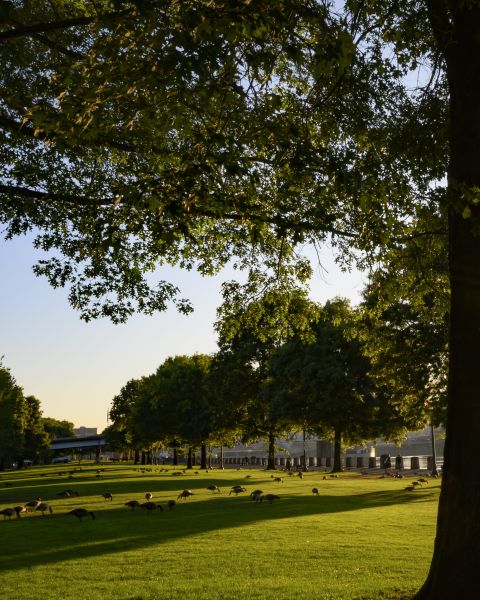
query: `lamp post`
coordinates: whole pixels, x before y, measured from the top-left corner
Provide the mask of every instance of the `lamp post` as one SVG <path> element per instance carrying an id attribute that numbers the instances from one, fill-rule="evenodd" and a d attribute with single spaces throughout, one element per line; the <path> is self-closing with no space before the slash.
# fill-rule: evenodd
<path id="1" fill-rule="evenodd" d="M 306 459 L 306 435 L 305 428 L 303 428 L 303 469 L 301 470 L 305 471 L 307 470 Z"/>
<path id="2" fill-rule="evenodd" d="M 430 424 L 431 432 L 432 456 L 432 462 L 433 462 L 431 474 L 432 476 L 436 476 L 439 474 L 438 473 L 436 465 L 436 449 L 435 445 L 434 428 L 432 420 Z"/>

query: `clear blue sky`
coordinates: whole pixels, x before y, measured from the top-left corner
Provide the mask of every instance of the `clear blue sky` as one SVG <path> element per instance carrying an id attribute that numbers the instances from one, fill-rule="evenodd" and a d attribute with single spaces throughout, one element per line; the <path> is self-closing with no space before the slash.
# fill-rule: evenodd
<path id="1" fill-rule="evenodd" d="M 44 416 L 72 421 L 75 426 L 97 427 L 100 431 L 107 425 L 107 414 L 112 398 L 128 380 L 152 373 L 169 356 L 180 354 L 211 353 L 216 350 L 216 340 L 213 328 L 216 308 L 221 303 L 220 286 L 223 280 L 233 279 L 234 272 L 226 272 L 214 278 L 203 278 L 196 273 L 170 270 L 170 274 L 161 276 L 175 283 L 182 289 L 182 296 L 190 298 L 195 305 L 195 312 L 188 316 L 179 315 L 174 308 L 151 317 L 136 315 L 123 325 L 115 325 L 105 320 L 85 324 L 67 303 L 67 291 L 51 289 L 44 279 L 34 277 L 31 268 L 37 256 L 28 239 L 22 238 L 8 242 L 0 241 L 0 278 L 1 282 L 0 307 L 1 323 L 0 356 L 26 394 L 35 396 L 40 399 Z M 343 274 L 334 263 L 332 251 L 326 248 L 321 257 L 323 270 L 317 268 L 311 286 L 313 300 L 323 302 L 338 295 L 350 298 L 354 304 L 358 302 L 363 285 L 362 275 L 357 272 Z"/>

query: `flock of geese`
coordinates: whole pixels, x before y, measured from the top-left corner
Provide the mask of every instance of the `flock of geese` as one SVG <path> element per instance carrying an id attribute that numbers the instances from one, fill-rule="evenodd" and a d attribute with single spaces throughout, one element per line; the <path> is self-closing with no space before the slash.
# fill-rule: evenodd
<path id="1" fill-rule="evenodd" d="M 30 512 L 39 512 L 45 517 L 46 513 L 54 514 L 50 504 L 38 497 L 33 500 L 13 507 L 8 507 L 0 510 L 0 515 L 9 520 L 14 516 L 18 519 Z M 154 502 L 152 491 L 144 494 L 145 501 L 130 500 L 123 505 L 134 511 L 137 507 L 150 513 L 154 510 L 164 511 L 162 504 Z M 250 499 L 255 502 L 267 502 L 271 504 L 280 498 L 278 494 L 266 493 L 258 488 L 250 492 Z M 176 500 L 172 499 L 168 500 L 165 505 L 167 509 L 173 510 L 179 500 L 184 500 L 196 494 L 190 489 L 185 489 L 179 493 Z M 81 520 L 89 516 L 94 521 L 95 513 L 83 507 L 77 507 L 67 513 Z M 424 484 L 428 484 L 428 480 L 421 477 L 403 489 L 407 491 L 413 491 Z M 66 489 L 56 494 L 59 498 L 79 497 L 78 491 L 71 489 Z M 246 487 L 239 485 L 235 485 L 230 488 L 229 495 L 237 495 L 248 492 Z M 214 493 L 220 494 L 221 490 L 217 485 L 211 484 L 206 489 Z M 113 495 L 110 491 L 101 494 L 105 501 L 113 501 Z M 270 475 L 274 482 L 283 483 L 282 477 Z M 319 490 L 316 486 L 310 489 L 313 495 L 319 496 Z M 338 474 L 330 474 L 329 478 L 337 478 Z M 303 478 L 303 473 L 297 472 L 298 477 Z M 294 475 L 291 471 L 287 475 Z M 328 479 L 324 474 L 323 479 Z"/>

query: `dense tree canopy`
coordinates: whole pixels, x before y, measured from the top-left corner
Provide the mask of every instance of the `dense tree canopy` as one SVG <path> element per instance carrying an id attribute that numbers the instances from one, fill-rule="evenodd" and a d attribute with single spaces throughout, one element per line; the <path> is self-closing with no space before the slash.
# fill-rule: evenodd
<path id="1" fill-rule="evenodd" d="M 24 437 L 23 433 L 25 425 L 24 397 L 22 388 L 18 385 L 8 369 L 0 365 L 0 470 L 11 465 L 13 461 L 21 457 L 23 453 Z"/>
<path id="2" fill-rule="evenodd" d="M 59 421 L 55 419 L 42 417 L 40 401 L 35 396 L 25 396 L 22 388 L 17 383 L 10 371 L 0 362 L 0 471 L 15 464 L 22 466 L 25 459 L 35 462 L 45 459 L 51 439 L 57 437 L 69 435 L 73 436 L 73 424 L 66 421 Z"/>
<path id="3" fill-rule="evenodd" d="M 410 236 L 444 228 L 437 223 L 439 190 L 431 185 L 445 174 L 445 86 L 442 78 L 412 94 L 403 80 L 416 63 L 433 59 L 429 43 L 392 33 L 407 31 L 409 20 L 422 23 L 426 15 L 420 3 L 410 16 L 391 3 L 346 3 L 345 12 L 337 12 L 326 2 L 284 0 L 273 7 L 261 2 L 210 2 L 198 1 L 181 2 L 45 2 L 3 3 L 4 24 L 0 32 L 3 72 L 0 123 L 3 139 L 2 219 L 6 224 L 8 237 L 34 228 L 38 246 L 54 253 L 35 268 L 55 285 L 71 284 L 70 301 L 87 318 L 104 314 L 121 321 L 135 308 L 148 312 L 162 308 L 174 297 L 182 310 L 188 308 L 168 281 L 150 288 L 142 272 L 168 262 L 210 273 L 234 257 L 242 265 L 262 264 L 273 269 L 294 262 L 297 277 L 307 274 L 305 263 L 296 261 L 291 249 L 299 243 L 321 241 L 331 234 L 346 252 L 351 241 L 372 255 L 394 237 L 400 245 Z M 402 152 L 413 122 L 421 121 L 415 142 Z M 399 53 L 389 58 L 384 51 L 385 44 Z M 409 43 L 423 55 L 411 57 Z M 425 150 L 435 147 L 435 157 Z"/>
<path id="4" fill-rule="evenodd" d="M 316 307 L 307 297 L 305 291 L 299 288 L 293 289 L 274 288 L 269 290 L 260 298 L 250 297 L 250 286 L 240 286 L 234 283 L 224 285 L 224 302 L 218 310 L 218 319 L 216 323 L 219 350 L 217 360 L 231 370 L 224 380 L 224 385 L 232 404 L 243 407 L 241 426 L 244 439 L 266 438 L 268 442 L 268 468 L 274 468 L 274 440 L 286 431 L 286 421 L 272 410 L 272 388 L 269 384 L 269 371 L 271 358 L 275 351 L 290 338 L 296 335 L 300 337 L 309 335 L 311 322 L 316 317 Z"/>
<path id="5" fill-rule="evenodd" d="M 74 425 L 72 422 L 64 420 L 59 420 L 49 417 L 42 417 L 43 425 L 45 430 L 49 435 L 51 439 L 59 438 L 64 437 L 74 437 Z"/>
<path id="6" fill-rule="evenodd" d="M 337 298 L 318 310 L 318 316 L 311 326 L 312 335 L 303 340 L 298 336 L 285 344 L 274 353 L 269 367 L 270 387 L 275 391 L 274 410 L 280 415 L 315 433 L 326 435 L 331 434 L 334 441 L 334 471 L 341 470 L 340 454 L 342 443 L 360 443 L 381 435 L 387 437 L 404 424 L 391 408 L 386 390 L 373 376 L 371 363 L 365 353 L 355 331 L 356 317 L 347 300 Z"/>

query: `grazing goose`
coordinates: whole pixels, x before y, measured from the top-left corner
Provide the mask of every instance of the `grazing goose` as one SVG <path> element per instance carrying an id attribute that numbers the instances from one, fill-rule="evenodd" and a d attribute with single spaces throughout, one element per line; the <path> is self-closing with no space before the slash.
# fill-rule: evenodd
<path id="1" fill-rule="evenodd" d="M 101 496 L 104 497 L 105 500 L 108 500 L 113 501 L 113 495 L 109 492 L 104 492 L 106 493 L 102 493 Z"/>
<path id="2" fill-rule="evenodd" d="M 149 501 L 153 498 L 153 493 L 149 492 L 145 493 L 145 498 L 148 502 Z"/>
<path id="3" fill-rule="evenodd" d="M 219 487 L 213 484 L 209 486 L 208 485 L 207 489 L 213 492 L 217 492 L 220 493 L 220 491 Z"/>
<path id="4" fill-rule="evenodd" d="M 266 494 L 261 497 L 260 502 L 262 502 L 265 498 L 266 502 L 267 500 L 271 505 L 275 499 L 276 500 L 280 499 L 278 495 L 272 494 Z"/>
<path id="5" fill-rule="evenodd" d="M 76 516 L 81 522 L 84 517 L 90 516 L 94 521 L 95 517 L 94 513 L 84 508 L 77 508 L 75 509 L 74 509 L 67 514 L 70 514 Z"/>
<path id="6" fill-rule="evenodd" d="M 186 489 L 182 491 L 177 498 L 177 500 L 180 499 L 185 499 L 195 494 L 190 490 Z"/>
<path id="7" fill-rule="evenodd" d="M 238 493 L 246 492 L 246 488 L 242 486 L 237 485 L 232 487 L 230 492 L 229 494 L 230 496 L 233 492 L 236 495 L 240 494 Z"/>
<path id="8" fill-rule="evenodd" d="M 171 510 L 173 510 L 177 504 L 175 500 L 172 499 L 167 502 L 167 507 Z"/>
<path id="9" fill-rule="evenodd" d="M 130 507 L 132 510 L 132 512 L 135 508 L 140 506 L 140 503 L 136 500 L 132 500 L 127 502 L 126 501 L 125 506 L 126 506 Z"/>
<path id="10" fill-rule="evenodd" d="M 24 505 L 27 510 L 31 509 L 32 510 L 36 510 L 36 509 L 41 502 L 41 498 L 39 497 L 36 498 L 36 499 L 26 503 Z"/>
<path id="11" fill-rule="evenodd" d="M 53 510 L 52 509 L 47 502 L 41 502 L 36 506 L 35 510 L 38 511 L 42 512 L 42 516 L 45 516 L 45 513 L 47 510 L 51 513 L 49 514 L 53 514 Z"/>
<path id="12" fill-rule="evenodd" d="M 69 491 L 66 490 L 59 492 L 55 495 L 63 498 L 67 498 L 71 497 L 71 495 Z"/>
<path id="13" fill-rule="evenodd" d="M 150 512 L 158 508 L 159 510 L 163 512 L 163 508 L 161 505 L 157 505 L 153 502 L 148 501 L 140 505 L 140 507 L 148 512 Z"/>
<path id="14" fill-rule="evenodd" d="M 319 496 L 319 492 L 318 488 L 314 487 L 312 489 L 312 493 L 315 495 Z"/>
<path id="15" fill-rule="evenodd" d="M 0 513 L 4 516 L 4 520 L 8 517 L 10 520 L 12 516 L 16 514 L 16 512 L 14 508 L 6 508 L 0 511 Z"/>
<path id="16" fill-rule="evenodd" d="M 15 506 L 14 509 L 18 519 L 19 518 L 20 518 L 21 513 L 23 513 L 27 514 L 27 509 L 23 506 Z"/>

